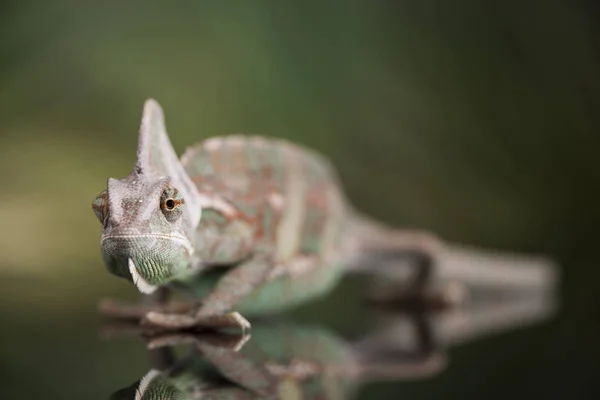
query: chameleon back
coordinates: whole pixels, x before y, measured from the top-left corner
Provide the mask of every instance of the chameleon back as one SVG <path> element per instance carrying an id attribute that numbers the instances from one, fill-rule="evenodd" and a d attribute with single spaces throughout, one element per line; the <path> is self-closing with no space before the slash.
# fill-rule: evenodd
<path id="1" fill-rule="evenodd" d="M 187 150 L 181 159 L 184 168 L 201 193 L 208 194 L 215 193 L 227 200 L 236 212 L 235 218 L 247 221 L 254 227 L 254 248 L 272 251 L 277 265 L 271 275 L 271 283 L 259 289 L 237 309 L 244 313 L 263 311 L 267 308 L 278 308 L 308 299 L 324 292 L 335 284 L 340 273 L 340 245 L 349 214 L 349 207 L 340 189 L 338 178 L 327 160 L 312 150 L 278 139 L 269 139 L 257 136 L 231 135 L 209 139 Z M 206 229 L 223 215 L 204 211 L 198 230 Z"/>

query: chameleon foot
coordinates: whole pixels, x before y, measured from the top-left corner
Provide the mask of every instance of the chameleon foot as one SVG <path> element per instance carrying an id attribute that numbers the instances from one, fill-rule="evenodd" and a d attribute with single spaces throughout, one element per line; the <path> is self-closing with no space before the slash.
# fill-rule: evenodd
<path id="1" fill-rule="evenodd" d="M 177 330 L 193 328 L 221 329 L 226 328 L 239 328 L 244 334 L 250 331 L 251 325 L 246 319 L 237 312 L 231 312 L 224 314 L 209 316 L 205 316 L 199 317 L 190 313 L 186 314 L 162 313 L 152 311 L 147 313 L 142 320 L 142 325 L 151 328 L 156 328 L 166 330 Z"/>

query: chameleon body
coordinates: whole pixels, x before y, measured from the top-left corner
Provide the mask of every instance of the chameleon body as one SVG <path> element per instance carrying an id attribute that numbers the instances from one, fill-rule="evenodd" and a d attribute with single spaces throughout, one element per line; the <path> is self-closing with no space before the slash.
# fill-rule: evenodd
<path id="1" fill-rule="evenodd" d="M 146 322 L 173 327 L 190 326 L 202 319 L 218 315 L 228 315 L 242 322 L 240 315 L 229 315 L 233 311 L 249 314 L 259 314 L 280 310 L 323 294 L 335 285 L 342 273 L 365 248 L 362 244 L 384 239 L 382 234 L 358 217 L 345 198 L 334 169 L 324 157 L 312 150 L 283 140 L 249 135 L 233 135 L 210 138 L 187 149 L 179 160 L 167 135 L 162 108 L 152 98 L 145 103 L 139 135 L 136 165 L 131 174 L 122 180 L 108 178 L 107 188 L 96 197 L 92 208 L 103 226 L 101 242 L 102 256 L 110 272 L 133 282 L 142 293 L 150 294 L 162 286 L 178 286 L 204 299 L 202 307 L 193 315 L 175 317 L 157 313 L 149 314 Z"/>
<path id="2" fill-rule="evenodd" d="M 226 204 L 226 212 L 206 208 L 200 222 L 194 244 L 199 258 L 211 264 L 225 264 L 246 258 L 253 254 L 263 254 L 268 265 L 260 282 L 235 308 L 244 314 L 262 313 L 277 310 L 323 293 L 333 286 L 341 274 L 343 265 L 341 250 L 342 233 L 347 224 L 347 208 L 335 176 L 328 163 L 316 153 L 285 141 L 254 136 L 232 135 L 210 139 L 186 151 L 182 158 L 183 167 L 202 193 L 221 198 Z M 199 274 L 194 285 L 190 285 L 197 295 L 202 296 L 200 289 L 207 281 Z"/>
<path id="3" fill-rule="evenodd" d="M 210 138 L 188 148 L 180 159 L 176 154 L 167 135 L 162 108 L 151 99 L 145 102 L 139 134 L 136 164 L 131 174 L 123 179 L 108 178 L 107 188 L 93 201 L 93 209 L 102 226 L 101 249 L 103 259 L 110 272 L 133 282 L 142 293 L 150 294 L 161 287 L 179 287 L 203 300 L 199 308 L 183 315 L 149 312 L 141 322 L 166 328 L 181 328 L 203 323 L 237 325 L 249 329 L 249 323 L 239 314 L 252 315 L 277 311 L 322 295 L 334 286 L 344 272 L 360 265 L 371 264 L 379 257 L 409 257 L 418 264 L 416 279 L 417 284 L 425 282 L 432 264 L 441 247 L 437 239 L 427 234 L 387 228 L 355 211 L 345 197 L 335 170 L 325 158 L 313 150 L 284 140 L 248 135 L 232 135 Z"/>

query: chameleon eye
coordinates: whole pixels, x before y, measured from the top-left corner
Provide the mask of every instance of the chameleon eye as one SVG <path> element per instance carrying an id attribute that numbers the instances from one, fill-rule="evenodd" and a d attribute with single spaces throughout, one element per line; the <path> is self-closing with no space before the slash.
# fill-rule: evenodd
<path id="1" fill-rule="evenodd" d="M 182 211 L 179 206 L 184 204 L 184 200 L 176 189 L 172 188 L 167 188 L 163 193 L 161 197 L 160 207 L 168 221 L 173 222 L 181 215 Z"/>
<path id="2" fill-rule="evenodd" d="M 173 210 L 175 207 L 175 200 L 171 198 L 168 198 L 164 203 L 164 207 L 168 210 Z"/>
<path id="3" fill-rule="evenodd" d="M 95 198 L 92 204 L 93 211 L 100 222 L 104 223 L 108 209 L 107 192 L 108 191 L 104 190 Z"/>

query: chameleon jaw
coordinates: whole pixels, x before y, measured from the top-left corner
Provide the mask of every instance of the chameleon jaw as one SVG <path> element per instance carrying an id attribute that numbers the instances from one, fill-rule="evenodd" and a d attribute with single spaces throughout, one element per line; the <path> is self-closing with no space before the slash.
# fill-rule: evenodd
<path id="1" fill-rule="evenodd" d="M 139 273 L 136 266 L 130 257 L 128 260 L 129 271 L 131 275 L 133 282 L 141 293 L 150 294 L 157 290 L 158 286 L 148 283 Z"/>
<path id="2" fill-rule="evenodd" d="M 140 381 L 139 387 L 136 389 L 135 400 L 141 400 L 143 397 L 149 385 L 156 377 L 160 375 L 159 371 L 155 369 L 151 369 Z"/>

